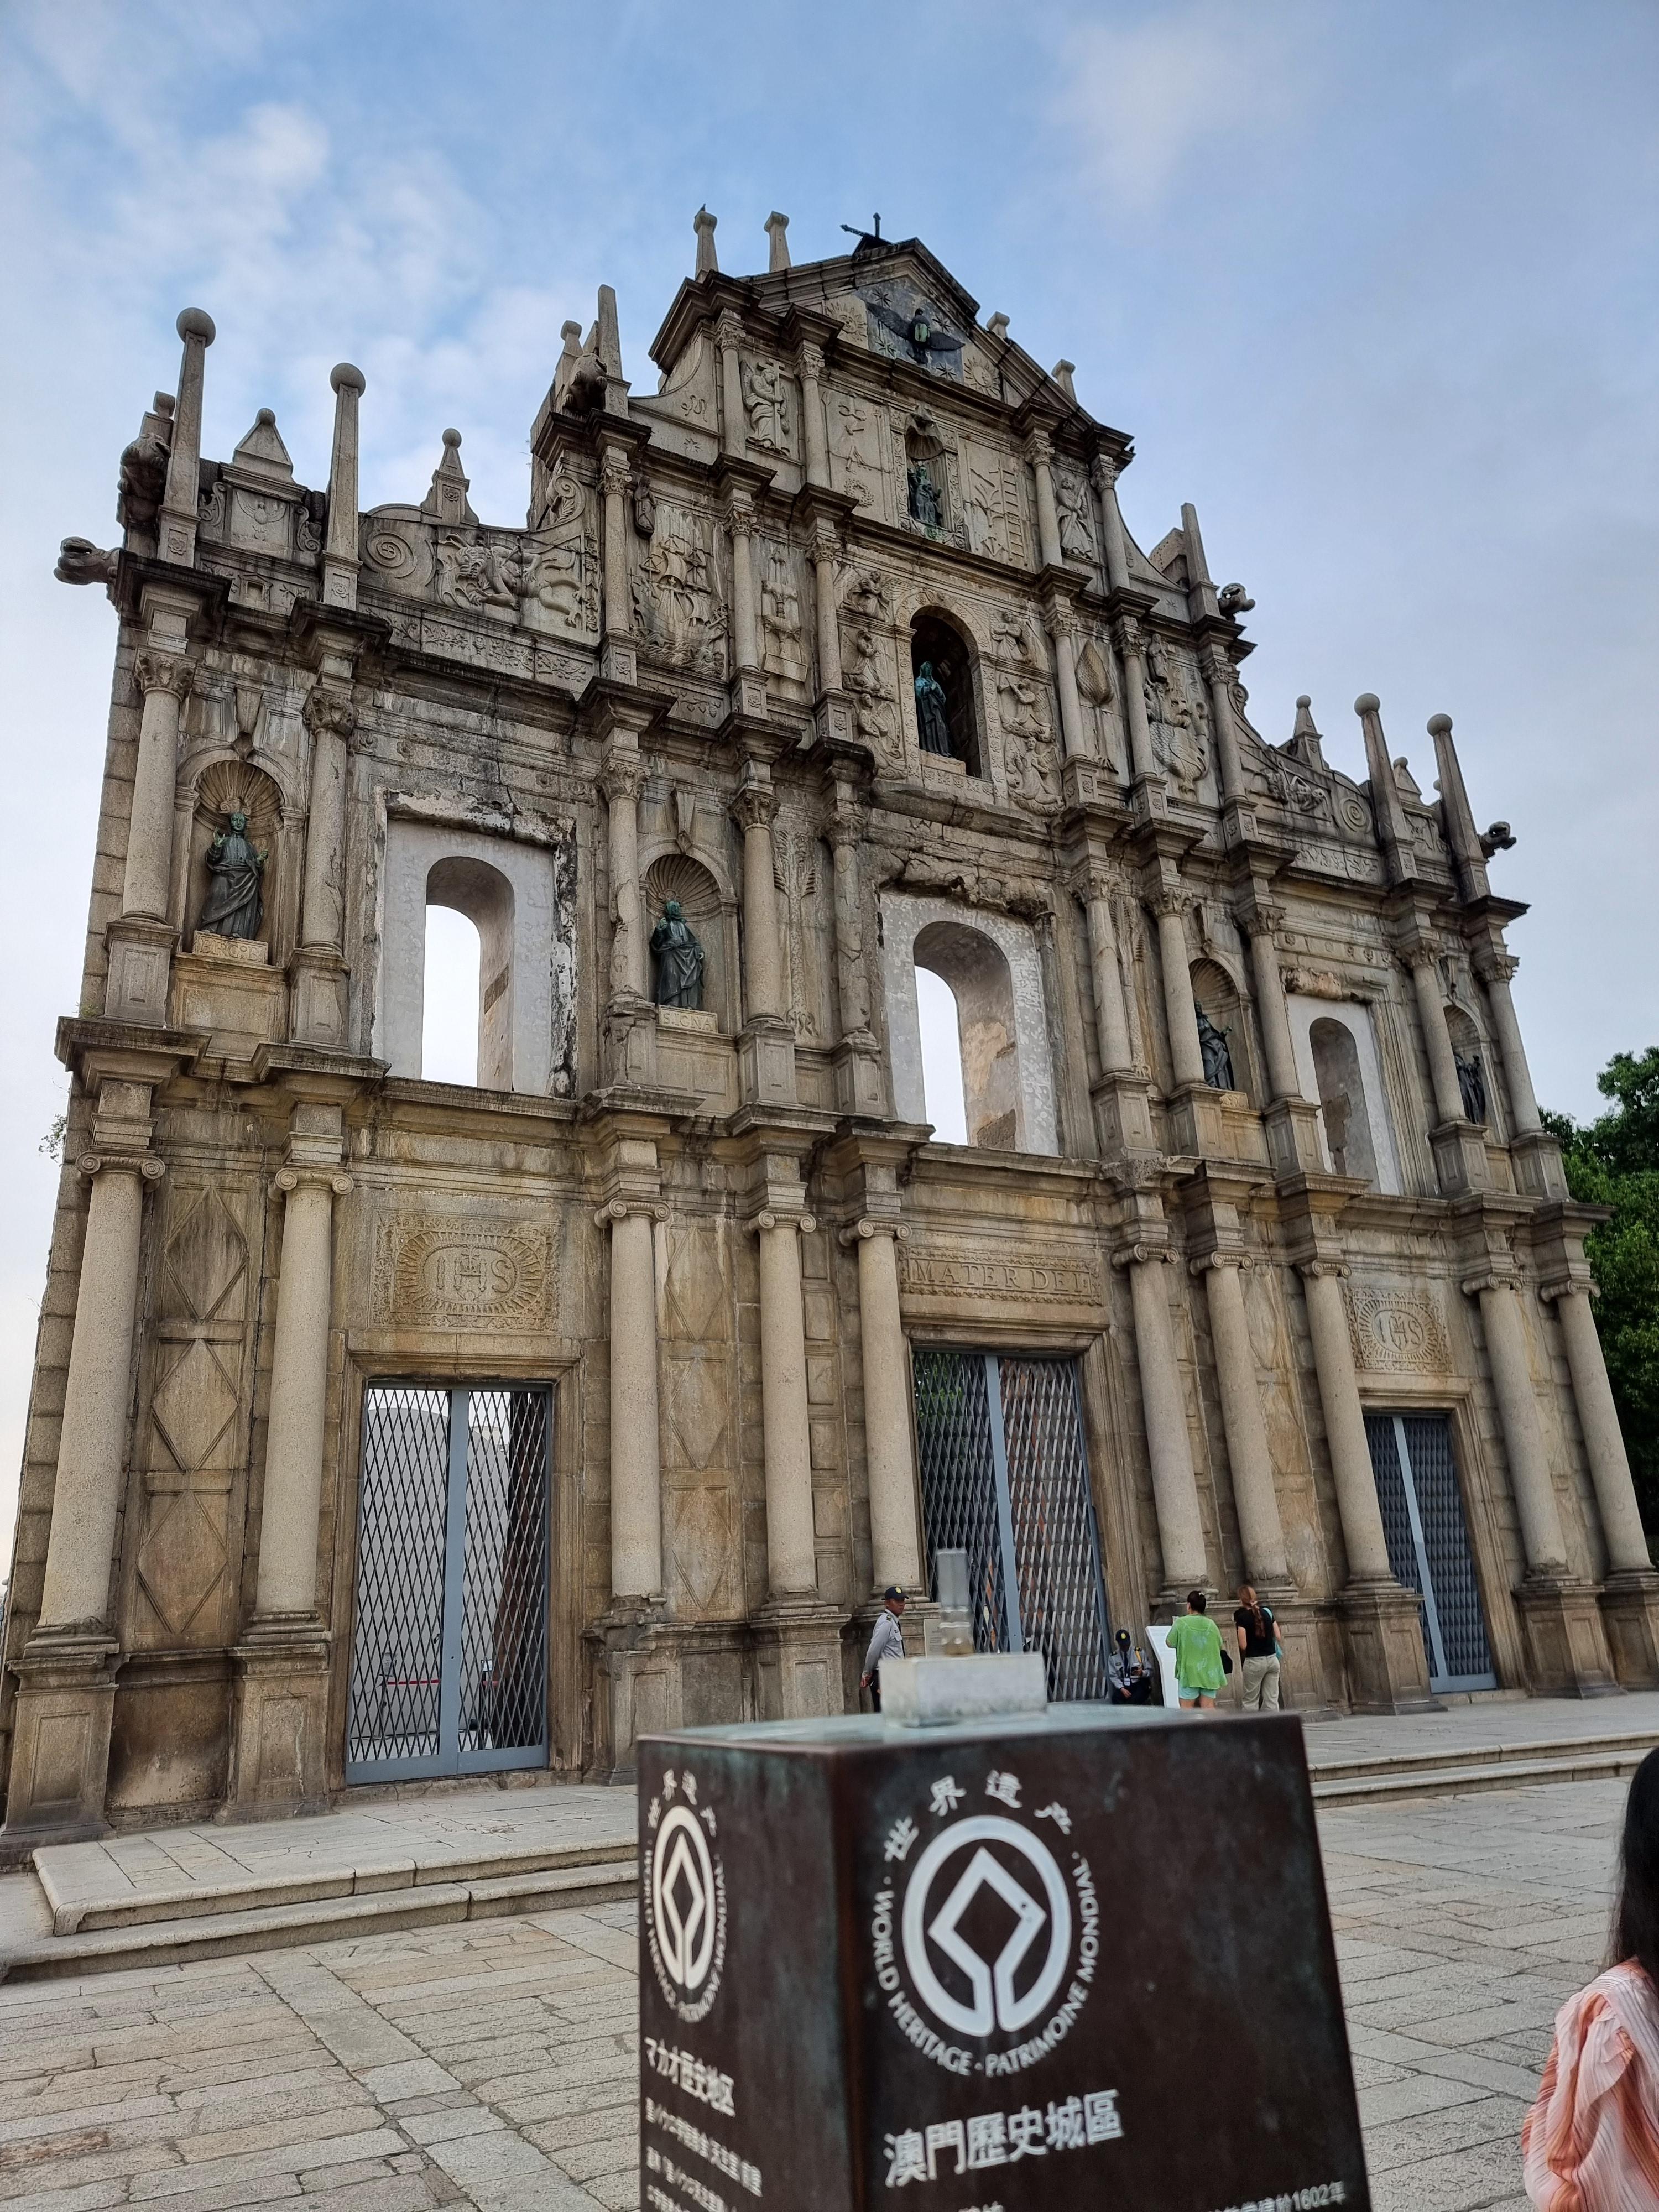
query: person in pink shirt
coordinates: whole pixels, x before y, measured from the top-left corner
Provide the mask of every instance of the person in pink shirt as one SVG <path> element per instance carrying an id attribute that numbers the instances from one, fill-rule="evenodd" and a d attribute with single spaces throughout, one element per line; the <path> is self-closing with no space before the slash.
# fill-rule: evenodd
<path id="1" fill-rule="evenodd" d="M 1649 1753 L 1632 1779 L 1626 1810 L 1610 1967 L 1560 2008 L 1538 2098 L 1521 2130 L 1524 2180 L 1529 2197 L 1540 2212 L 1654 2212 L 1659 2206 L 1659 1751 Z"/>

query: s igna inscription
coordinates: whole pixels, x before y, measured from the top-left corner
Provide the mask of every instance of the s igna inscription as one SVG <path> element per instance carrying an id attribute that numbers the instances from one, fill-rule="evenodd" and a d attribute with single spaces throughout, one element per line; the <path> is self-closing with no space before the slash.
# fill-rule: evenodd
<path id="1" fill-rule="evenodd" d="M 1199 1724 L 1139 1710 L 1070 1705 L 1025 1718 L 911 1729 L 874 1717 L 694 1731 L 641 1742 L 641 2203 L 652 2212 L 729 2212 L 753 2200 L 781 2212 L 981 2212 L 1133 2205 L 1138 2212 L 1224 2212 L 1244 2206 L 1367 2207 L 1370 2202 L 1299 1724 L 1290 1714 Z"/>

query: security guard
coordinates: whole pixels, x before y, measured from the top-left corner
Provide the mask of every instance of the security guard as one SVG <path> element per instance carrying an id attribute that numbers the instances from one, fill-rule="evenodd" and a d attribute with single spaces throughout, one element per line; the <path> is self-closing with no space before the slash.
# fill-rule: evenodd
<path id="1" fill-rule="evenodd" d="M 884 1611 L 877 1617 L 860 1686 L 870 1690 L 874 1711 L 881 1711 L 879 1668 L 885 1659 L 904 1657 L 904 1644 L 900 1624 L 905 1606 L 905 1593 L 899 1586 L 890 1586 L 884 1593 Z"/>

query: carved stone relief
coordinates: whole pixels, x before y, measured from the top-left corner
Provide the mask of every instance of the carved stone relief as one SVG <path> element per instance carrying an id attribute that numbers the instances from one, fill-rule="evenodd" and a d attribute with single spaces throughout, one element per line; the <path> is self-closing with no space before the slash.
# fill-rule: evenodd
<path id="1" fill-rule="evenodd" d="M 665 502 L 659 507 L 647 558 L 633 583 L 636 626 L 650 649 L 666 660 L 719 678 L 726 674 L 726 616 L 720 584 L 713 518 Z"/>
<path id="2" fill-rule="evenodd" d="M 1188 799 L 1194 798 L 1208 765 L 1208 711 L 1195 678 L 1185 667 L 1183 658 L 1155 634 L 1147 639 L 1146 702 L 1156 755 L 1180 793 Z"/>
<path id="3" fill-rule="evenodd" d="M 963 473 L 966 481 L 963 493 L 969 549 L 989 558 L 1016 565 L 1027 563 L 1028 537 L 1024 520 L 1019 468 L 1012 453 L 974 440 L 963 441 Z"/>
<path id="4" fill-rule="evenodd" d="M 1097 557 L 1089 483 L 1083 475 L 1062 465 L 1054 469 L 1054 481 L 1062 555 L 1066 560 L 1093 567 Z"/>
<path id="5" fill-rule="evenodd" d="M 1444 1325 L 1435 1296 L 1426 1288 L 1383 1288 L 1349 1284 L 1347 1298 L 1351 1337 L 1356 1366 L 1365 1370 L 1389 1373 L 1434 1375 L 1449 1371 L 1452 1362 Z"/>
<path id="6" fill-rule="evenodd" d="M 860 506 L 884 512 L 883 483 L 886 471 L 887 422 L 884 410 L 866 401 L 841 392 L 831 398 L 827 415 L 832 487 L 854 499 Z"/>
<path id="7" fill-rule="evenodd" d="M 794 408 L 789 380 L 777 362 L 763 359 L 744 359 L 740 365 L 740 380 L 750 446 L 778 455 L 793 456 L 795 451 Z"/>
<path id="8" fill-rule="evenodd" d="M 374 1300 L 381 1321 L 418 1328 L 540 1329 L 552 1323 L 556 1295 L 546 1230 L 529 1228 L 514 1218 L 426 1216 L 381 1224 L 375 1257 Z"/>
<path id="9" fill-rule="evenodd" d="M 1048 693 L 1047 659 L 1029 620 L 1010 611 L 1001 611 L 994 624 L 997 710 L 1004 736 L 1004 756 L 1008 792 L 1014 803 L 1032 812 L 1054 811 L 1060 799 Z"/>
<path id="10" fill-rule="evenodd" d="M 808 675 L 807 655 L 803 629 L 800 596 L 793 549 L 781 541 L 762 538 L 756 543 L 756 563 L 759 576 L 759 607 L 763 667 L 771 674 L 804 684 Z"/>
<path id="11" fill-rule="evenodd" d="M 797 1039 L 817 1042 L 822 1031 L 812 1003 L 813 964 L 811 957 L 806 907 L 817 888 L 817 842 L 811 824 L 798 818 L 780 820 L 773 831 L 775 884 L 783 898 L 790 1019 Z"/>

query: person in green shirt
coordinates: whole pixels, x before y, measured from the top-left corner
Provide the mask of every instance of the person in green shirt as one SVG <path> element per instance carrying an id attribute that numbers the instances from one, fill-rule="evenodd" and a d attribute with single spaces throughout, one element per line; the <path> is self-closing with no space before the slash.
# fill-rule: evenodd
<path id="1" fill-rule="evenodd" d="M 1175 1653 L 1179 1702 L 1182 1707 L 1215 1710 L 1217 1695 L 1224 1680 L 1223 1645 L 1216 1623 L 1207 1616 L 1206 1595 L 1195 1589 L 1188 1594 L 1188 1612 L 1172 1623 L 1169 1637 Z"/>

